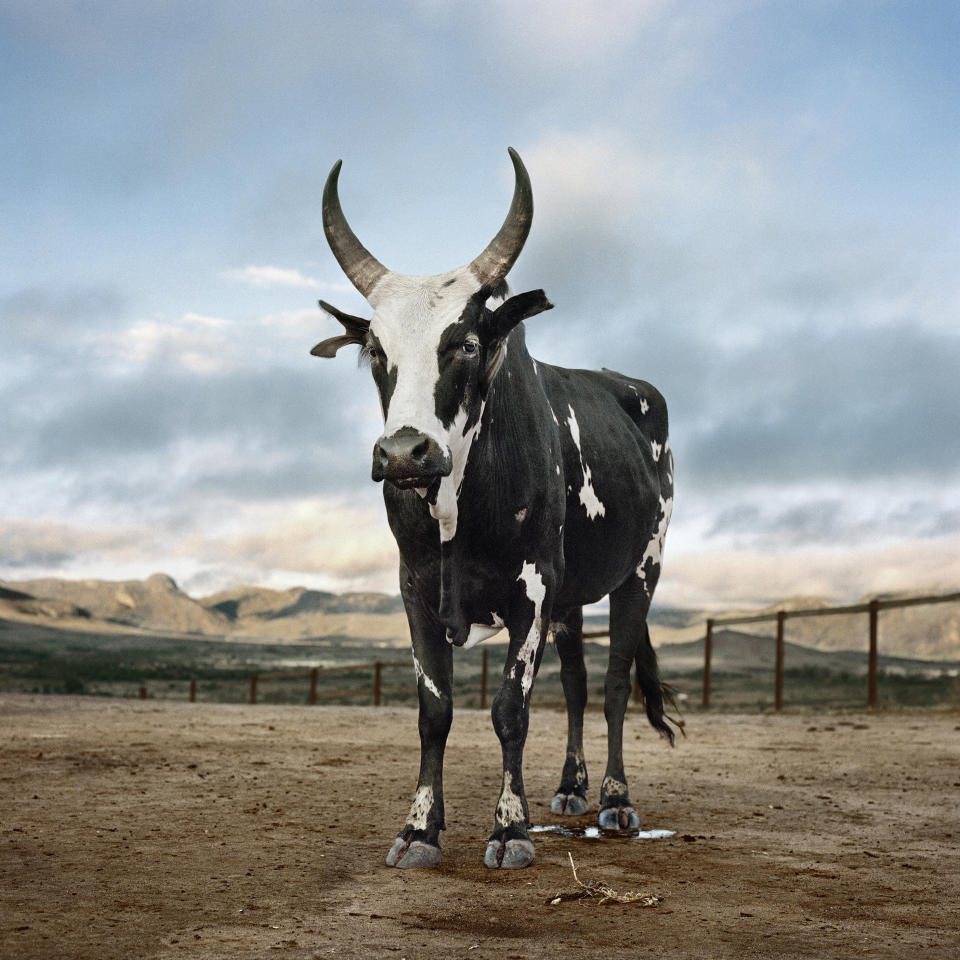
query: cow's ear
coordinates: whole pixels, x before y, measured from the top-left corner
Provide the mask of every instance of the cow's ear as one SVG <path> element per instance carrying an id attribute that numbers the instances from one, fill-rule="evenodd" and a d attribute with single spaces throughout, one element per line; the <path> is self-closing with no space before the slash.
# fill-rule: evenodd
<path id="1" fill-rule="evenodd" d="M 346 314 L 322 300 L 318 301 L 320 308 L 333 317 L 344 326 L 347 333 L 321 341 L 310 351 L 311 355 L 328 358 L 334 357 L 341 347 L 353 344 L 363 345 L 370 321 L 365 319 Z"/>
<path id="2" fill-rule="evenodd" d="M 488 390 L 503 362 L 505 355 L 505 342 L 508 335 L 520 322 L 539 313 L 553 308 L 553 304 L 548 301 L 543 290 L 537 290 L 516 295 L 507 300 L 496 309 L 487 315 L 485 324 L 488 344 L 487 363 L 481 383 L 481 395 L 485 398 Z"/>
<path id="3" fill-rule="evenodd" d="M 493 335 L 493 339 L 504 339 L 518 323 L 537 314 L 553 308 L 542 289 L 518 294 L 511 297 L 495 309 L 490 317 L 490 329 Z"/>

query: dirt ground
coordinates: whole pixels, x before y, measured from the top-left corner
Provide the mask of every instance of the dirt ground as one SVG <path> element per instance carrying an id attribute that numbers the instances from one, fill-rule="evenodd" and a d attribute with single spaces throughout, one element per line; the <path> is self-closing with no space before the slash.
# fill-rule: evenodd
<path id="1" fill-rule="evenodd" d="M 256 707 L 3 694 L 0 701 L 0 952 L 3 958 L 412 958 L 681 957 L 956 958 L 960 953 L 960 713 L 690 715 L 685 739 L 672 751 L 632 711 L 626 741 L 631 793 L 645 827 L 674 829 L 672 839 L 590 839 L 538 834 L 534 867 L 518 872 L 488 871 L 481 863 L 499 787 L 499 747 L 485 712 L 457 711 L 446 763 L 447 828 L 442 866 L 431 872 L 390 870 L 382 862 L 411 801 L 419 759 L 415 711 L 406 708 Z M 556 711 L 533 712 L 524 770 L 535 824 L 557 823 L 548 805 L 559 776 L 566 722 Z M 579 878 L 662 897 L 659 907 L 550 899 L 575 890 L 567 853 L 575 858 Z M 605 755 L 603 718 L 589 715 L 585 743 L 595 804 Z"/>

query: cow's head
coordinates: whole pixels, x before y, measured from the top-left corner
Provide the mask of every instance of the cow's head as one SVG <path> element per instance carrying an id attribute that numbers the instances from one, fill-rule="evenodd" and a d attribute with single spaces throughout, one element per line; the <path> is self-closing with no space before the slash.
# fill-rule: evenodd
<path id="1" fill-rule="evenodd" d="M 385 427 L 373 450 L 372 476 L 375 481 L 388 480 L 401 489 L 416 488 L 434 500 L 442 478 L 457 472 L 478 426 L 487 392 L 504 358 L 508 334 L 522 320 L 551 307 L 542 290 L 510 296 L 504 279 L 521 251 L 531 225 L 533 206 L 529 177 L 516 151 L 509 149 L 515 172 L 515 191 L 504 225 L 487 247 L 471 264 L 440 275 L 427 277 L 406 276 L 389 271 L 364 248 L 347 223 L 338 198 L 339 160 L 330 172 L 323 194 L 323 224 L 330 247 L 344 272 L 374 310 L 371 320 L 350 316 L 321 301 L 320 306 L 344 325 L 344 334 L 323 341 L 310 351 L 316 356 L 333 357 L 342 345 L 358 344 L 368 361 L 379 392 Z"/>

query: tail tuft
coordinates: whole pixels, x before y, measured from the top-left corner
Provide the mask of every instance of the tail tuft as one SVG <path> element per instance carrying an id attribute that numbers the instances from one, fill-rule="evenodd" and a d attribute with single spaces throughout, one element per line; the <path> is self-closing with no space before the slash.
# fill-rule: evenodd
<path id="1" fill-rule="evenodd" d="M 676 690 L 660 680 L 656 654 L 651 645 L 647 634 L 646 642 L 641 644 L 636 656 L 637 678 L 649 723 L 671 746 L 675 746 L 675 727 L 685 737 L 685 724 L 676 700 Z M 665 703 L 677 715 L 676 719 L 665 712 Z"/>

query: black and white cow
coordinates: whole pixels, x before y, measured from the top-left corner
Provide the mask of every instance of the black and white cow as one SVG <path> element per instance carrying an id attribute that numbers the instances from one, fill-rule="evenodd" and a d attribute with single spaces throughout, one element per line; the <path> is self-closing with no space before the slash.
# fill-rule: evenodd
<path id="1" fill-rule="evenodd" d="M 622 759 L 622 730 L 634 662 L 650 723 L 672 743 L 673 735 L 664 714 L 664 694 L 645 619 L 659 575 L 664 539 L 673 504 L 673 469 L 664 399 L 652 385 L 609 371 L 570 370 L 537 362 L 527 352 L 522 321 L 553 307 L 542 290 L 511 295 L 504 281 L 529 233 L 533 206 L 529 177 L 517 153 L 510 149 L 516 182 L 511 208 L 498 234 L 473 263 L 433 277 L 405 276 L 386 269 L 361 244 L 345 220 L 338 196 L 339 161 L 331 170 L 323 195 L 323 227 L 336 260 L 374 310 L 371 320 L 347 315 L 325 303 L 320 304 L 346 331 L 315 346 L 313 355 L 332 358 L 343 345 L 357 344 L 369 360 L 386 426 L 373 451 L 372 478 L 382 482 L 388 519 L 399 548 L 401 590 L 410 627 L 419 698 L 420 774 L 410 812 L 386 859 L 390 867 L 430 867 L 440 862 L 439 831 L 445 828 L 441 765 L 452 718 L 452 683 L 454 648 L 471 646 L 505 628 L 510 639 L 501 683 L 491 715 L 502 747 L 503 781 L 484 861 L 488 867 L 521 868 L 534 860 L 521 767 L 531 694 L 548 631 L 555 635 L 568 714 L 567 754 L 552 808 L 556 814 L 577 815 L 586 812 L 588 779 L 582 744 L 583 716 L 587 693 L 582 641 L 582 606 L 610 596 L 610 654 L 604 690 L 609 752 L 600 792 L 600 827 L 625 829 L 640 825 L 630 801 Z"/>

